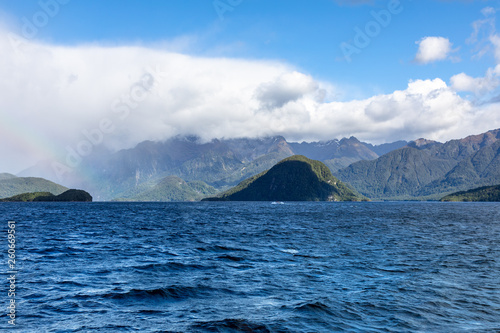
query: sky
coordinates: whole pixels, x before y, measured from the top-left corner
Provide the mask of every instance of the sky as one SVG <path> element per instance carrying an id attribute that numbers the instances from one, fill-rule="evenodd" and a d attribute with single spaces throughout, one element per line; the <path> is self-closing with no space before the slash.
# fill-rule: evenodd
<path id="1" fill-rule="evenodd" d="M 104 147 L 113 151 L 131 147 L 144 140 L 164 140 L 177 135 L 198 135 L 203 142 L 216 138 L 255 137 L 282 135 L 290 141 L 318 141 L 353 136 L 374 144 L 422 138 L 445 141 L 500 128 L 500 33 L 496 32 L 499 1 L 419 0 L 272 0 L 39 0 L 0 0 L 0 172 L 16 173 L 42 160 L 57 160 L 58 166 L 72 168 L 94 150 Z"/>

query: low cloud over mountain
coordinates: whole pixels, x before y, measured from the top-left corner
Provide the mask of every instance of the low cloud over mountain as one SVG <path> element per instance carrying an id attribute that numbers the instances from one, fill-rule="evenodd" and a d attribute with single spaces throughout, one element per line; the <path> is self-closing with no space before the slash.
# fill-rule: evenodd
<path id="1" fill-rule="evenodd" d="M 0 154 L 11 158 L 3 164 L 5 171 L 16 172 L 38 160 L 55 157 L 64 159 L 69 149 L 76 149 L 84 140 L 96 145 L 103 144 L 114 150 L 131 147 L 144 140 L 165 140 L 177 135 L 196 135 L 205 140 L 216 138 L 255 137 L 282 135 L 291 140 L 323 140 L 354 135 L 360 139 L 377 143 L 421 137 L 443 141 L 500 126 L 500 116 L 495 105 L 485 104 L 478 106 L 458 94 L 456 90 L 469 89 L 469 84 L 459 77 L 453 80 L 454 90 L 442 78 L 410 81 L 405 89 L 360 100 L 339 101 L 332 98 L 340 88 L 315 78 L 283 62 L 231 58 L 194 56 L 152 47 L 128 45 L 115 46 L 95 45 L 62 46 L 27 40 L 3 27 L 0 32 L 0 47 L 2 54 L 0 73 L 2 131 L 0 131 L 0 140 L 5 143 L 0 148 Z M 95 148 L 88 144 L 85 149 L 90 150 Z"/>

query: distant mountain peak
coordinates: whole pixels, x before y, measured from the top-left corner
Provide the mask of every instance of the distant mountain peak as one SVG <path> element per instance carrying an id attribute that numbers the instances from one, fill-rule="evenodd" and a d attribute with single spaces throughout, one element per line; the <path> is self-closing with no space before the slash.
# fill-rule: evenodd
<path id="1" fill-rule="evenodd" d="M 478 144 L 482 146 L 485 146 L 490 145 L 495 142 L 499 140 L 500 140 L 500 129 L 494 129 L 496 130 L 491 130 L 485 133 L 480 134 L 476 135 L 472 135 L 460 140 L 461 142 L 466 143 Z"/>
<path id="2" fill-rule="evenodd" d="M 422 138 L 415 140 L 408 143 L 408 146 L 414 148 L 421 149 L 425 149 L 429 148 L 433 146 L 443 144 L 441 143 L 433 140 L 423 139 L 425 138 Z"/>
<path id="3" fill-rule="evenodd" d="M 274 136 L 273 139 L 274 137 L 275 141 L 286 141 L 286 139 L 282 136 Z"/>
<path id="4" fill-rule="evenodd" d="M 339 141 L 341 142 L 345 142 L 358 143 L 360 142 L 356 137 L 352 136 L 348 138 L 344 138 Z"/>

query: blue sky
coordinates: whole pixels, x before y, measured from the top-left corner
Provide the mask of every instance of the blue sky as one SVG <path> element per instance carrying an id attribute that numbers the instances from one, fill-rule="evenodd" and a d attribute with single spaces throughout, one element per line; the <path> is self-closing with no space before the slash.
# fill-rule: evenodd
<path id="1" fill-rule="evenodd" d="M 377 143 L 424 138 L 444 141 L 500 127 L 500 36 L 496 29 L 499 1 L 361 0 L 356 1 L 338 0 L 172 0 L 168 1 L 110 0 L 0 0 L 0 47 L 2 54 L 0 65 L 0 140 L 9 143 L 0 147 L 0 153 L 7 157 L 0 170 L 18 171 L 41 159 L 56 158 L 69 165 L 68 155 L 76 151 L 80 157 L 101 144 L 113 150 L 131 147 L 144 140 L 163 140 L 176 135 L 197 135 L 204 140 L 225 137 L 282 135 L 293 141 L 327 140 L 352 135 L 369 142 Z M 113 124 L 107 132 L 99 124 Z"/>
<path id="2" fill-rule="evenodd" d="M 488 5 L 495 6 L 495 1 L 417 1 L 401 0 L 402 13 L 392 15 L 390 24 L 381 31 L 360 54 L 354 54 L 350 63 L 342 60 L 341 42 L 350 42 L 355 36 L 354 27 L 364 28 L 372 20 L 371 11 L 386 10 L 390 1 L 377 1 L 362 5 L 340 4 L 332 0 L 273 0 L 244 0 L 236 6 L 229 5 L 230 1 L 220 0 L 233 9 L 225 11 L 221 6 L 223 21 L 218 14 L 212 1 L 189 0 L 151 1 L 143 2 L 135 0 L 73 0 L 61 6 L 60 12 L 37 34 L 37 39 L 59 44 L 104 43 L 114 45 L 137 43 L 148 44 L 176 40 L 184 36 L 190 43 L 183 45 L 181 51 L 197 55 L 283 60 L 318 78 L 345 85 L 351 89 L 346 97 L 368 96 L 374 93 L 387 93 L 404 87 L 410 79 L 430 79 L 438 77 L 446 79 L 459 72 L 465 72 L 472 76 L 481 76 L 494 61 L 491 56 L 478 60 L 471 60 L 472 50 L 466 42 L 473 30 L 471 24 L 482 17 L 481 10 Z M 452 42 L 460 62 L 443 61 L 438 64 L 418 65 L 413 62 L 418 47 L 415 42 L 426 36 L 444 36 Z M 42 8 L 38 1 L 25 0 L 21 1 L 1 0 L 0 9 L 9 15 L 14 23 L 22 27 L 22 17 L 30 19 Z"/>

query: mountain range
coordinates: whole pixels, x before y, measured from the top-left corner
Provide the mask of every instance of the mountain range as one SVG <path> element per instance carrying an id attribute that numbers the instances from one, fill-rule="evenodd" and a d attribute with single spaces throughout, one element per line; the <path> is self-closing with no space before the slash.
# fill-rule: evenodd
<path id="1" fill-rule="evenodd" d="M 485 133 L 443 143 L 422 139 L 409 142 L 401 141 L 376 146 L 362 142 L 353 137 L 322 142 L 290 142 L 280 136 L 257 139 L 244 138 L 236 139 L 215 139 L 206 143 L 195 137 L 175 137 L 163 142 L 145 141 L 130 149 L 110 152 L 100 148 L 84 159 L 77 170 L 64 180 L 63 184 L 68 187 L 86 189 L 97 200 L 139 200 L 146 201 L 169 200 L 196 200 L 225 191 L 246 179 L 268 170 L 285 158 L 295 155 L 300 155 L 323 162 L 339 180 L 346 183 L 362 195 L 375 200 L 407 200 L 438 199 L 447 194 L 477 187 L 500 184 L 500 130 L 493 130 Z M 34 176 L 43 177 L 54 181 L 58 180 L 47 161 L 24 171 L 18 176 Z"/>
<path id="2" fill-rule="evenodd" d="M 482 186 L 500 184 L 500 130 L 496 129 L 485 133 L 443 143 L 422 139 L 411 142 L 406 146 L 392 151 L 374 160 L 356 162 L 347 167 L 336 172 L 335 175 L 341 180 L 348 183 L 362 194 L 372 199 L 396 200 L 431 199 L 437 199 L 446 194 Z"/>
<path id="3" fill-rule="evenodd" d="M 187 184 L 195 182 L 203 188 L 199 193 L 205 195 L 204 191 L 217 192 L 225 190 L 250 177 L 269 169 L 285 158 L 295 155 L 304 155 L 310 158 L 324 162 L 333 172 L 356 161 L 376 159 L 381 154 L 403 146 L 408 143 L 403 141 L 377 146 L 361 142 L 354 137 L 323 142 L 301 143 L 290 143 L 280 136 L 258 139 L 243 138 L 239 139 L 216 139 L 203 143 L 198 137 L 190 137 L 176 137 L 163 142 L 144 141 L 133 148 L 112 153 L 102 149 L 85 158 L 77 170 L 64 180 L 65 185 L 72 188 L 83 188 L 90 192 L 96 200 L 111 200 L 115 199 L 136 200 L 156 200 L 168 191 L 165 182 L 175 186 L 175 182 L 169 182 L 167 177 L 177 177 Z M 20 175 L 34 175 L 57 181 L 50 163 L 45 162 L 23 171 Z M 195 189 L 193 193 L 182 184 L 184 194 L 177 196 L 178 200 L 196 200 L 200 198 Z"/>

